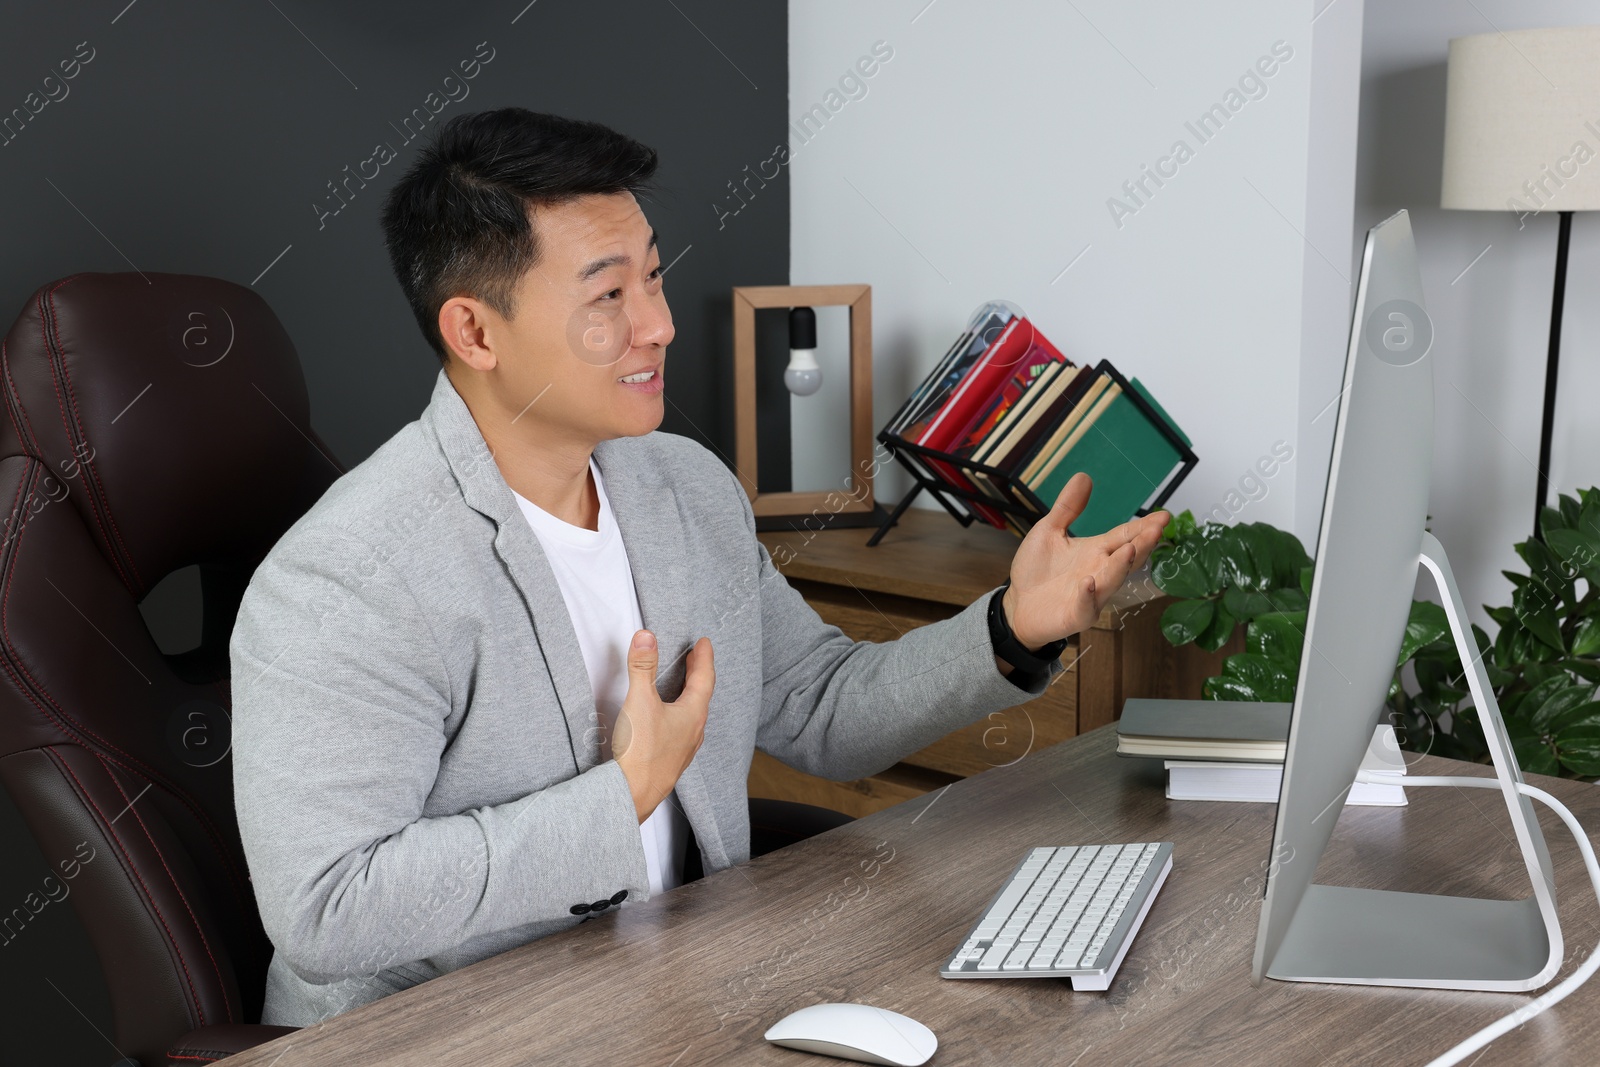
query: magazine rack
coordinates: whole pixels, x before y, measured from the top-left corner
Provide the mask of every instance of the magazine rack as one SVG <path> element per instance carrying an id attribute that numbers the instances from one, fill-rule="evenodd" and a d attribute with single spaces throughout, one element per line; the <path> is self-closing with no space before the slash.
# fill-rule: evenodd
<path id="1" fill-rule="evenodd" d="M 1012 473 L 953 454 L 916 444 L 888 431 L 881 431 L 876 437 L 915 482 L 865 544 L 875 547 L 920 493 L 926 490 L 963 526 L 970 526 L 976 516 L 970 504 L 981 504 L 1011 518 L 1024 532 L 1048 512 L 1049 506 Z M 1142 515 L 1161 507 L 1198 462 L 1198 456 L 1180 435 L 1108 361 L 1102 360 L 1095 368 L 1096 374 L 1105 374 L 1122 387 L 1122 394 L 1168 439 L 1182 462 L 1160 487 L 1154 499 L 1136 513 Z M 974 473 L 1008 495 L 1003 497 L 957 485 L 938 471 L 935 462 L 957 469 L 970 480 Z M 1047 438 L 1047 434 L 1012 467 L 1022 468 Z"/>

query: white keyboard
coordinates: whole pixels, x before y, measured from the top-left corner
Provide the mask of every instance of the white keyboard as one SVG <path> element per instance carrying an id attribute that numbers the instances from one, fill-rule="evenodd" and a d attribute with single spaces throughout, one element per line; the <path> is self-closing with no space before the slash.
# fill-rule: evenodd
<path id="1" fill-rule="evenodd" d="M 1070 977 L 1074 990 L 1106 990 L 1172 865 L 1172 843 L 1037 847 L 1027 854 L 961 946 L 939 972 L 949 978 Z"/>

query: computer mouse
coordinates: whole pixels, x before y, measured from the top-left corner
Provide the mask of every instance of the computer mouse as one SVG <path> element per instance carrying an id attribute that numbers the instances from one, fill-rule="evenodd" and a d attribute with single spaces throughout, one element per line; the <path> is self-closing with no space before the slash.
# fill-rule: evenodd
<path id="1" fill-rule="evenodd" d="M 901 1014 L 869 1005 L 856 1003 L 825 1003 L 810 1006 L 791 1013 L 768 1030 L 763 1037 L 777 1045 L 859 1062 L 897 1067 L 916 1067 L 927 1062 L 937 1049 L 937 1037 L 926 1026 Z"/>

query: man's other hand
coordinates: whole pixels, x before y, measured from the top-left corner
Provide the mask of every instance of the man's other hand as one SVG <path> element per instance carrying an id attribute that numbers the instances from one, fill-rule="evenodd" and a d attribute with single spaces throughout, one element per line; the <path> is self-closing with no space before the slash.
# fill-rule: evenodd
<path id="1" fill-rule="evenodd" d="M 674 787 L 702 744 L 715 678 L 712 647 L 708 637 L 700 637 L 687 656 L 685 684 L 676 702 L 664 702 L 656 689 L 659 648 L 654 634 L 645 629 L 634 633 L 628 654 L 628 690 L 614 728 L 612 751 L 629 784 L 639 822 L 643 823 Z"/>

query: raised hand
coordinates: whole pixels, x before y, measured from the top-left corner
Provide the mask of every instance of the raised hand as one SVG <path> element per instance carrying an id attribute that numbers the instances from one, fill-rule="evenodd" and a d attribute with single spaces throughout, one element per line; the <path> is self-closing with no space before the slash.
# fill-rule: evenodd
<path id="1" fill-rule="evenodd" d="M 702 743 L 715 677 L 712 647 L 708 637 L 701 637 L 688 654 L 684 687 L 676 701 L 664 702 L 655 688 L 659 654 L 656 638 L 648 629 L 634 633 L 628 655 L 628 690 L 614 727 L 611 751 L 629 784 L 639 822 L 643 823 L 674 787 Z"/>
<path id="2" fill-rule="evenodd" d="M 1012 632 L 1026 648 L 1035 649 L 1090 627 L 1130 572 L 1142 565 L 1158 542 L 1169 517 L 1164 510 L 1131 520 L 1101 535 L 1072 538 L 1066 531 L 1087 506 L 1092 486 L 1090 476 L 1079 471 L 1067 482 L 1048 514 L 1033 526 L 1018 548 L 1010 568 L 1011 585 L 1001 600 Z"/>

